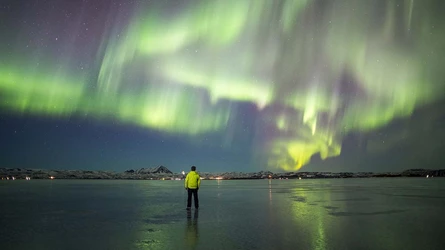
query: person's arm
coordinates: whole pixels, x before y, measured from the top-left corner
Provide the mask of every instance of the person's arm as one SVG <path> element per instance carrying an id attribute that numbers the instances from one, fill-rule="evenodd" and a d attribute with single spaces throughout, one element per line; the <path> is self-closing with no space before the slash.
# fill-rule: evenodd
<path id="1" fill-rule="evenodd" d="M 189 176 L 188 173 L 185 179 L 184 186 L 186 190 L 188 187 L 188 180 Z"/>
<path id="2" fill-rule="evenodd" d="M 199 190 L 201 179 L 199 175 L 196 177 L 198 178 L 198 182 L 196 183 L 198 183 L 197 187 Z"/>

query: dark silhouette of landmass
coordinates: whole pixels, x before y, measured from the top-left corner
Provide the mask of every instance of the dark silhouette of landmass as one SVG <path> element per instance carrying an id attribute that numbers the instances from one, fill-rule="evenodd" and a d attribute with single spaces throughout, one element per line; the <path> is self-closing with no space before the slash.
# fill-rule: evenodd
<path id="1" fill-rule="evenodd" d="M 184 178 L 183 173 L 174 173 L 164 166 L 149 168 L 143 168 L 135 170 L 131 169 L 123 172 L 84 170 L 58 170 L 36 169 L 14 168 L 0 168 L 0 179 L 4 180 L 21 179 L 100 179 L 111 179 L 134 180 L 179 180 Z M 273 173 L 269 171 L 251 172 L 252 173 L 235 172 L 213 173 L 200 172 L 202 179 L 215 180 L 221 179 L 228 180 L 263 179 L 311 179 L 334 178 L 365 178 L 388 177 L 445 177 L 445 169 L 436 170 L 426 169 L 410 169 L 400 172 L 385 172 L 381 173 L 365 172 L 337 172 L 293 172 Z"/>

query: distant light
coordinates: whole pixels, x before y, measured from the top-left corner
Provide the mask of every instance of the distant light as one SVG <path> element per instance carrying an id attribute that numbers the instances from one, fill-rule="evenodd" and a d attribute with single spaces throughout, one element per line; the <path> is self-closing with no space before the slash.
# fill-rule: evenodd
<path id="1" fill-rule="evenodd" d="M 222 180 L 224 178 L 222 177 L 217 177 L 214 179 L 218 180 Z"/>
<path id="2" fill-rule="evenodd" d="M 15 180 L 15 177 L 12 177 L 12 180 Z"/>
<path id="3" fill-rule="evenodd" d="M 299 177 L 300 180 L 303 178 Z"/>
<path id="4" fill-rule="evenodd" d="M 426 178 L 429 178 L 429 175 L 427 175 Z"/>
<path id="5" fill-rule="evenodd" d="M 54 176 L 50 176 L 51 181 L 52 180 L 56 178 Z"/>
<path id="6" fill-rule="evenodd" d="M 182 175 L 185 175 L 185 171 L 182 171 Z"/>

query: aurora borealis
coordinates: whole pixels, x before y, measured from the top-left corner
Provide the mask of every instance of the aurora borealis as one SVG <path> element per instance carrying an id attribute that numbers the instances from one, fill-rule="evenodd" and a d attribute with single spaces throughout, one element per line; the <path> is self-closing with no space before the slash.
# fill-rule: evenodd
<path id="1" fill-rule="evenodd" d="M 75 119 L 93 120 L 95 124 L 113 124 L 116 128 L 132 126 L 160 136 L 150 144 L 155 145 L 164 137 L 186 141 L 184 147 L 209 146 L 218 150 L 234 151 L 249 158 L 249 168 L 292 171 L 304 168 L 316 154 L 323 160 L 340 156 L 345 137 L 352 134 L 371 134 L 401 119 L 409 119 L 415 111 L 441 101 L 444 97 L 445 81 L 443 69 L 445 36 L 444 3 L 438 0 L 335 0 L 331 1 L 311 0 L 253 0 L 139 1 L 69 0 L 25 1 L 8 0 L 1 3 L 0 78 L 0 112 L 10 117 L 53 119 L 66 122 Z M 226 158 L 219 165 L 243 167 Z M 176 148 L 165 154 L 174 157 L 182 149 Z"/>

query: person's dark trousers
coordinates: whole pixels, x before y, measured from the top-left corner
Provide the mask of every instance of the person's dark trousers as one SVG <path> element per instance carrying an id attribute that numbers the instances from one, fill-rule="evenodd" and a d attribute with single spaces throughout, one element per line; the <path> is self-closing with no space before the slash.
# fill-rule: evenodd
<path id="1" fill-rule="evenodd" d="M 187 208 L 190 208 L 191 207 L 191 203 L 192 193 L 194 197 L 194 202 L 195 208 L 199 208 L 198 191 L 198 189 L 190 189 L 189 187 L 188 191 Z"/>

